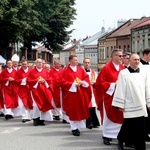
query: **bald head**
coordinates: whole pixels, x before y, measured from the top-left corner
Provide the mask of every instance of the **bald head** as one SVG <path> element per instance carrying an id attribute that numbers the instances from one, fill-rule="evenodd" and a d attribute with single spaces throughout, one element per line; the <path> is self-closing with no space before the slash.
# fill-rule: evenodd
<path id="1" fill-rule="evenodd" d="M 61 67 L 61 62 L 59 61 L 54 61 L 54 66 L 56 69 L 60 69 Z"/>
<path id="2" fill-rule="evenodd" d="M 43 59 L 38 59 L 40 58 L 36 59 L 35 63 L 36 67 L 40 69 L 41 68 L 43 67 L 42 60 Z"/>
<path id="3" fill-rule="evenodd" d="M 138 54 L 134 53 L 135 54 L 131 54 L 130 59 L 130 67 L 135 70 L 136 69 L 137 69 L 140 63 L 140 58 Z"/>
<path id="4" fill-rule="evenodd" d="M 42 62 L 42 59 L 39 58 L 35 60 L 35 63 L 40 62 Z"/>
<path id="5" fill-rule="evenodd" d="M 44 66 L 47 71 L 50 71 L 50 64 L 45 64 Z"/>

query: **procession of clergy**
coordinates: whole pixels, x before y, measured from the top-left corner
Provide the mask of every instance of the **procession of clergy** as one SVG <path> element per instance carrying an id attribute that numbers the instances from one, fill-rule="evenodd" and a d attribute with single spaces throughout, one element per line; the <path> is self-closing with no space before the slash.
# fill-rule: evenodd
<path id="1" fill-rule="evenodd" d="M 138 54 L 125 53 L 120 49 L 114 49 L 111 54 L 111 60 L 97 73 L 92 69 L 90 67 L 90 58 L 84 58 L 82 67 L 78 65 L 78 59 L 76 55 L 70 55 L 68 59 L 68 65 L 62 69 L 60 61 L 55 61 L 52 67 L 40 58 L 36 60 L 34 66 L 29 66 L 28 61 L 24 59 L 21 62 L 21 67 L 18 66 L 19 58 L 15 53 L 10 60 L 6 60 L 6 67 L 0 71 L 0 103 L 1 117 L 3 114 L 6 120 L 12 119 L 17 116 L 22 116 L 22 123 L 23 123 L 33 120 L 33 126 L 45 125 L 45 121 L 62 120 L 63 123 L 69 123 L 70 125 L 72 135 L 76 136 L 80 136 L 80 132 L 82 128 L 86 128 L 90 129 L 99 127 L 101 123 L 103 127 L 103 143 L 110 146 L 113 139 L 118 139 L 118 149 L 123 150 L 125 146 L 139 150 L 146 150 L 146 141 L 150 141 L 149 135 L 150 133 L 150 75 L 150 68 L 149 64 L 150 60 L 150 49 L 148 48 L 143 51 L 143 56 L 141 60 Z M 100 113 L 100 118 L 98 114 L 98 113 Z"/>

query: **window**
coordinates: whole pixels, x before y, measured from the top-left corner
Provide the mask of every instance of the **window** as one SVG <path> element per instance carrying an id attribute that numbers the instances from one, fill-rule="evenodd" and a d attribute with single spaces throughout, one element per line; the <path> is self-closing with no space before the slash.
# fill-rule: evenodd
<path id="1" fill-rule="evenodd" d="M 148 47 L 150 47 L 150 39 L 148 39 Z"/>
<path id="2" fill-rule="evenodd" d="M 124 52 L 126 52 L 126 45 L 124 45 Z"/>
<path id="3" fill-rule="evenodd" d="M 106 59 L 106 53 L 105 46 L 103 50 L 103 55 L 104 57 L 102 58 Z"/>
<path id="4" fill-rule="evenodd" d="M 107 47 L 107 59 L 109 56 L 109 47 Z"/>
<path id="5" fill-rule="evenodd" d="M 143 39 L 142 43 L 143 41 L 143 49 L 145 49 L 145 40 Z"/>
<path id="6" fill-rule="evenodd" d="M 113 46 L 111 46 L 111 52 L 113 50 Z"/>
<path id="7" fill-rule="evenodd" d="M 127 51 L 130 52 L 130 46 L 128 44 L 127 48 L 128 46 Z"/>

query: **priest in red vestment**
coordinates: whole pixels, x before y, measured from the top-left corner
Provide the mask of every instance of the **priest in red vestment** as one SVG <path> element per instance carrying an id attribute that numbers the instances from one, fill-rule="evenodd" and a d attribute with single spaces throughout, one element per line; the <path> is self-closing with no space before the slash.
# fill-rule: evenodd
<path id="1" fill-rule="evenodd" d="M 91 90 L 89 78 L 84 69 L 79 66 L 78 65 L 77 56 L 75 55 L 70 55 L 69 58 L 70 65 L 69 65 L 62 71 L 61 76 L 61 77 L 56 80 L 61 83 L 63 98 L 63 109 L 69 118 L 70 122 L 71 129 L 74 136 L 79 136 L 80 134 L 80 128 L 86 128 L 85 121 L 89 116 L 89 113 L 88 106 L 91 99 Z"/>
<path id="2" fill-rule="evenodd" d="M 16 78 L 16 80 L 18 84 L 18 89 L 19 101 L 21 106 L 22 122 L 24 123 L 31 120 L 30 114 L 30 110 L 34 109 L 33 108 L 33 104 L 30 91 L 29 89 L 29 85 L 27 83 L 27 79 L 28 75 L 31 70 L 28 66 L 28 61 L 26 60 L 22 60 L 22 64 L 21 68 L 17 71 Z"/>
<path id="3" fill-rule="evenodd" d="M 10 60 L 9 59 L 6 63 L 7 68 L 6 68 L 2 71 L 0 76 L 0 80 L 2 84 L 2 89 L 4 101 L 4 108 L 5 118 L 7 119 L 11 119 L 15 115 L 14 112 L 15 108 L 19 107 L 18 106 L 18 89 L 17 84 L 15 79 L 16 77 L 16 69 L 15 71 L 12 67 L 12 61 Z"/>
<path id="4" fill-rule="evenodd" d="M 53 95 L 54 102 L 56 106 L 56 107 L 53 111 L 55 121 L 56 120 L 60 120 L 60 116 L 62 115 L 61 109 L 60 94 L 60 88 L 59 86 L 57 87 L 53 87 L 53 92 L 54 90 Z M 53 80 L 51 81 L 55 82 L 55 81 L 58 76 L 58 75 L 62 70 L 60 61 L 54 61 L 54 65 L 49 72 L 49 74 L 52 78 Z"/>
<path id="5" fill-rule="evenodd" d="M 2 112 L 1 111 L 3 108 L 4 107 L 3 100 L 2 88 L 2 84 L 0 82 L 0 115 Z"/>
<path id="6" fill-rule="evenodd" d="M 4 109 L 3 111 L 4 106 L 3 99 L 2 89 L 2 85 L 0 81 L 0 117 L 3 117 L 4 115 L 4 111 L 3 113 Z M 0 64 L 0 75 L 2 71 L 2 64 Z"/>
<path id="7" fill-rule="evenodd" d="M 28 76 L 27 81 L 29 85 L 31 92 L 31 94 L 33 102 L 33 124 L 34 126 L 41 125 L 45 125 L 44 122 L 45 120 L 49 121 L 52 120 L 51 111 L 49 110 L 54 109 L 52 102 L 52 93 L 53 91 L 52 86 L 52 82 L 48 72 L 44 67 L 43 69 L 42 61 L 41 59 L 37 59 L 35 62 L 35 66 L 36 65 L 30 72 Z"/>
<path id="8" fill-rule="evenodd" d="M 123 123 L 123 113 L 116 108 L 117 107 L 112 106 L 112 102 L 113 96 L 115 89 L 115 87 L 117 83 L 118 75 L 120 71 L 120 70 L 124 69 L 124 66 L 121 64 L 123 56 L 123 53 L 121 49 L 116 49 L 112 51 L 111 56 L 111 61 L 104 66 L 99 74 L 95 85 L 96 99 L 98 107 L 99 111 L 100 110 L 102 122 L 103 124 L 103 143 L 106 145 L 110 145 L 111 138 L 112 139 L 116 139 L 122 123 Z"/>

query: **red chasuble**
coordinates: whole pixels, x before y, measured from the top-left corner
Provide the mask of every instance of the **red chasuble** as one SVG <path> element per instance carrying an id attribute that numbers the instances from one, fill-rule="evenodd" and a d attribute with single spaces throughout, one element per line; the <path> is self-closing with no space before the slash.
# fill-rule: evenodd
<path id="1" fill-rule="evenodd" d="M 4 101 L 4 103 L 6 106 L 6 108 L 16 108 L 18 105 L 18 89 L 17 84 L 15 80 L 13 81 L 9 81 L 8 85 L 6 85 L 7 82 L 9 77 L 11 77 L 15 79 L 16 75 L 16 70 L 13 69 L 11 73 L 8 72 L 7 68 L 5 68 L 2 72 L 0 76 L 1 84 L 2 82 L 2 89 Z"/>
<path id="2" fill-rule="evenodd" d="M 89 77 L 88 76 L 85 71 L 81 67 L 77 66 L 77 70 L 75 73 L 69 66 L 63 70 L 61 74 L 62 76 L 57 81 L 60 79 L 61 87 L 62 87 L 63 101 L 63 109 L 69 117 L 70 120 L 73 121 L 80 121 L 88 118 L 89 116 L 89 111 L 88 106 L 91 99 L 91 88 L 90 86 L 86 88 L 81 86 L 77 88 L 77 92 L 70 92 L 69 90 L 71 87 L 74 81 L 78 78 L 83 81 L 85 81 L 90 85 Z"/>
<path id="3" fill-rule="evenodd" d="M 0 80 L 0 109 L 3 108 L 4 108 L 3 98 L 2 89 L 2 84 Z"/>
<path id="4" fill-rule="evenodd" d="M 22 101 L 25 107 L 25 108 L 29 109 L 33 109 L 33 104 L 30 91 L 29 88 L 29 84 L 28 86 L 27 81 L 25 85 L 20 85 L 22 81 L 23 78 L 27 78 L 29 73 L 31 70 L 30 68 L 27 73 L 26 71 L 25 73 L 24 69 L 20 68 L 17 72 L 16 76 L 16 80 L 18 84 L 18 94 Z"/>
<path id="5" fill-rule="evenodd" d="M 54 90 L 53 94 L 53 98 L 56 106 L 58 108 L 62 107 L 60 105 L 60 87 L 53 87 L 53 92 Z M 49 70 L 49 74 L 52 78 L 53 79 L 52 82 L 56 82 L 55 81 L 58 76 L 58 75 L 62 70 L 61 68 L 58 72 L 55 68 L 52 67 L 50 71 Z"/>
<path id="6" fill-rule="evenodd" d="M 4 104 L 3 105 L 2 84 L 0 83 L 0 109 L 4 107 Z M 1 82 L 1 81 L 0 81 Z"/>
<path id="7" fill-rule="evenodd" d="M 103 68 L 99 74 L 97 78 L 95 86 L 96 100 L 98 107 L 99 111 L 100 110 L 102 120 L 103 122 L 103 101 L 104 103 L 106 112 L 108 119 L 115 123 L 119 123 L 122 124 L 123 122 L 123 113 L 116 108 L 117 107 L 112 106 L 112 103 L 113 95 L 111 96 L 106 93 L 106 92 L 109 88 L 111 83 L 116 82 L 118 78 L 118 73 L 119 75 L 120 70 L 124 69 L 124 66 L 122 65 L 120 65 L 120 68 L 118 72 L 115 67 L 111 61 L 103 67 Z"/>
<path id="8" fill-rule="evenodd" d="M 31 70 L 28 76 L 28 79 L 27 79 L 31 92 L 32 90 L 32 95 L 39 109 L 40 110 L 44 112 L 45 112 L 51 109 L 54 109 L 51 103 L 52 101 L 52 94 L 51 90 L 52 92 L 51 78 L 49 77 L 49 73 L 43 68 L 41 72 L 39 72 L 36 68 L 35 66 L 35 68 Z M 46 87 L 45 83 L 39 83 L 37 87 L 34 87 L 40 77 L 41 77 L 48 83 L 50 87 Z"/>

